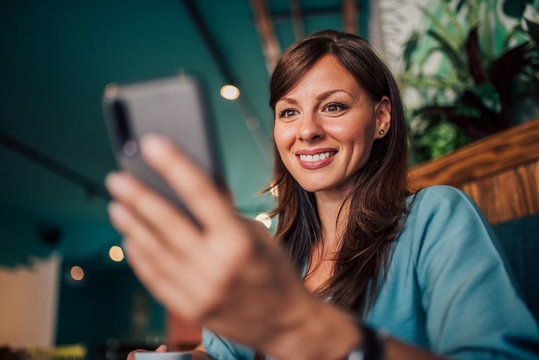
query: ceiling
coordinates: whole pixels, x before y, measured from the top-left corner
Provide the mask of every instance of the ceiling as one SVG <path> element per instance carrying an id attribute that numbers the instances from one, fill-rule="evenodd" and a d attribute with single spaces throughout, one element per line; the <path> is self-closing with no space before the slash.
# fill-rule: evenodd
<path id="1" fill-rule="evenodd" d="M 110 225 L 106 215 L 107 194 L 103 186 L 104 176 L 115 167 L 101 112 L 101 97 L 105 85 L 111 82 L 123 83 L 175 74 L 182 71 L 198 74 L 206 82 L 222 166 L 240 212 L 251 217 L 272 207 L 272 201 L 256 195 L 271 179 L 271 112 L 267 105 L 270 57 L 264 57 L 265 51 L 284 49 L 299 37 L 328 27 L 342 30 L 347 22 L 359 34 L 367 36 L 368 1 L 314 0 L 310 1 L 288 0 L 187 1 L 177 0 L 100 0 L 90 1 L 58 0 L 52 1 L 23 0 L 1 2 L 0 7 L 0 252 L 0 265 L 9 266 L 27 262 L 29 255 L 45 256 L 54 248 L 69 260 L 101 256 L 105 248 L 121 240 Z M 241 91 L 240 101 L 228 101 L 218 95 L 222 85 L 234 81 Z"/>

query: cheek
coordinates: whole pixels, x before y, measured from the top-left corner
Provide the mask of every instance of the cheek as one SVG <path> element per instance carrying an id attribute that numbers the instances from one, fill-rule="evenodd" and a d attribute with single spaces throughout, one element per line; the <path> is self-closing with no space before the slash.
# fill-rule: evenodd
<path id="1" fill-rule="evenodd" d="M 278 150 L 282 158 L 286 156 L 285 155 L 291 148 L 294 143 L 295 139 L 295 132 L 290 127 L 275 125 L 274 130 L 274 140 L 276 144 Z"/>

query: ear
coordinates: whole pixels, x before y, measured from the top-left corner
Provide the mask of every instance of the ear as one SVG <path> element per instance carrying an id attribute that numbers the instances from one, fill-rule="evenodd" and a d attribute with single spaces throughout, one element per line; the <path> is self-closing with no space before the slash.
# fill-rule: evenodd
<path id="1" fill-rule="evenodd" d="M 383 96 L 379 102 L 375 106 L 376 127 L 375 130 L 375 139 L 383 138 L 388 132 L 390 128 L 391 124 L 391 104 L 390 100 L 387 96 Z"/>

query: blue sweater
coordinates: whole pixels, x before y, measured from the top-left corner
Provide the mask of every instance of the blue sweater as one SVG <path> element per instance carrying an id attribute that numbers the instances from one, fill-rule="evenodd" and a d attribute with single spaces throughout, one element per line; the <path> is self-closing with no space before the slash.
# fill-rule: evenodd
<path id="1" fill-rule="evenodd" d="M 539 329 L 519 294 L 492 230 L 475 204 L 465 193 L 447 186 L 435 186 L 420 191 L 414 199 L 403 229 L 393 247 L 386 278 L 380 287 L 378 295 L 366 319 L 366 323 L 377 329 L 383 329 L 392 336 L 450 358 L 459 359 L 539 359 Z M 204 329 L 203 336 L 203 345 L 213 359 L 252 359 L 254 353 L 247 347 L 233 343 Z"/>

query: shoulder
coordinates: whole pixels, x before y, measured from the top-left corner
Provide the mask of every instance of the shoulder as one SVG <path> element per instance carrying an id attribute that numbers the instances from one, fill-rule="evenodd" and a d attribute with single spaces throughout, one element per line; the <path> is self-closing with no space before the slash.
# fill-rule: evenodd
<path id="1" fill-rule="evenodd" d="M 415 237 L 422 235 L 426 235 L 425 232 L 438 232 L 447 230 L 464 229 L 471 229 L 482 232 L 489 237 L 493 236 L 490 226 L 483 214 L 477 205 L 467 194 L 460 190 L 449 186 L 440 185 L 426 188 L 413 195 L 408 198 L 409 204 L 409 210 L 405 222 L 405 230 L 412 230 Z"/>
<path id="2" fill-rule="evenodd" d="M 483 214 L 474 201 L 465 192 L 449 186 L 434 186 L 423 189 L 409 198 L 409 211 L 405 220 L 403 229 L 397 241 L 404 243 L 418 263 L 430 264 L 432 260 L 457 254 L 462 262 L 466 258 L 476 258 L 479 254 L 487 252 L 497 257 L 500 249 L 493 231 Z"/>
<path id="3" fill-rule="evenodd" d="M 467 354 L 468 349 L 488 349 L 493 352 L 516 354 L 521 351 L 506 339 L 524 339 L 537 341 L 537 327 L 520 297 L 494 232 L 473 200 L 464 192 L 448 186 L 435 186 L 423 190 L 410 198 L 410 210 L 397 244 L 396 255 L 400 254 L 400 262 L 413 268 L 415 287 L 420 290 L 420 305 L 426 315 L 425 324 L 433 351 L 442 354 Z M 471 359 L 479 355 L 471 352 Z"/>
<path id="4" fill-rule="evenodd" d="M 457 207 L 470 207 L 470 210 L 479 211 L 474 201 L 464 192 L 451 186 L 441 185 L 437 185 L 422 189 L 417 193 L 409 197 L 409 201 L 411 205 L 411 212 L 432 212 L 449 211 L 453 210 Z"/>

